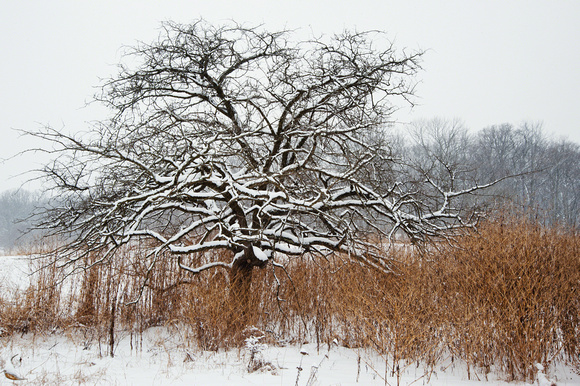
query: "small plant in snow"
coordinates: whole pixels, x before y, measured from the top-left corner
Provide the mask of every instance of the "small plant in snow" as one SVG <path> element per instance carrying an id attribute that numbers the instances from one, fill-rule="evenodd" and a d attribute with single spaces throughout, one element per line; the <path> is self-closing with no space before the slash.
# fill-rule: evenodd
<path id="1" fill-rule="evenodd" d="M 245 330 L 250 334 L 245 340 L 245 347 L 250 355 L 250 359 L 248 365 L 248 372 L 252 373 L 259 370 L 262 371 L 271 371 L 275 373 L 277 367 L 264 358 L 263 351 L 268 348 L 267 344 L 260 342 L 265 336 L 262 331 L 254 327 L 251 327 Z"/>
<path id="2" fill-rule="evenodd" d="M 549 379 L 546 375 L 544 371 L 544 367 L 542 364 L 538 363 L 534 365 L 538 371 L 537 370 L 536 380 L 539 386 L 557 386 L 557 384 L 553 381 Z"/>

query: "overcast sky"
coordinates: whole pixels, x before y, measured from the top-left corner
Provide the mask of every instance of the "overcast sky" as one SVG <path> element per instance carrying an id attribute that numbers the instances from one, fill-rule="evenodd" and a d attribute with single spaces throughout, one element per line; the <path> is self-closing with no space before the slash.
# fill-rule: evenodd
<path id="1" fill-rule="evenodd" d="M 578 95 L 580 87 L 580 1 L 498 0 L 428 0 L 422 1 L 404 0 L 334 0 L 250 1 L 240 0 L 168 1 L 137 0 L 91 1 L 69 0 L 3 0 L 0 18 L 0 159 L 7 158 L 22 150 L 38 145 L 20 136 L 12 129 L 34 130 L 45 124 L 71 132 L 86 129 L 88 121 L 105 118 L 105 110 L 95 107 L 85 108 L 101 79 L 114 74 L 122 52 L 121 47 L 134 45 L 138 41 L 150 42 L 156 38 L 161 20 L 172 20 L 186 23 L 200 17 L 216 23 L 231 19 L 241 23 L 266 25 L 267 29 L 298 28 L 317 33 L 331 33 L 349 29 L 386 31 L 397 47 L 426 50 L 419 79 L 417 107 L 401 109 L 396 118 L 403 123 L 422 118 L 461 118 L 471 130 L 506 122 L 517 124 L 523 121 L 543 122 L 544 131 L 556 139 L 565 138 L 580 143 L 580 110 Z M 9 178 L 45 161 L 41 156 L 26 155 L 0 163 L 0 191 L 21 185 L 23 177 Z"/>

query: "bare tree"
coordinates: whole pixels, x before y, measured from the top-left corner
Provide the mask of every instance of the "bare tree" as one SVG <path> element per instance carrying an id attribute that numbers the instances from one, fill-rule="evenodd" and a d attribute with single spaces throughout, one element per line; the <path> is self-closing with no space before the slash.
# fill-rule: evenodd
<path id="1" fill-rule="evenodd" d="M 411 148 L 411 153 L 408 158 L 413 162 L 414 168 L 448 190 L 455 190 L 462 187 L 471 186 L 474 182 L 470 175 L 473 171 L 470 154 L 471 142 L 467 129 L 459 119 L 449 120 L 441 118 L 435 118 L 430 120 L 422 120 L 414 122 L 409 130 L 413 144 Z"/>
<path id="2" fill-rule="evenodd" d="M 549 211 L 551 223 L 565 224 L 577 230 L 579 229 L 580 221 L 580 145 L 563 139 L 562 141 L 551 143 L 546 151 L 548 162 L 551 166 L 547 172 L 547 180 L 543 187 L 543 191 L 541 195 L 544 205 Z"/>
<path id="3" fill-rule="evenodd" d="M 189 26 L 166 22 L 158 42 L 138 46 L 129 52 L 130 66 L 121 66 L 119 74 L 105 83 L 98 99 L 113 109 L 112 119 L 104 121 L 82 136 L 68 135 L 48 127 L 33 134 L 51 142 L 55 160 L 42 171 L 59 197 L 39 226 L 67 239 L 58 256 L 66 263 L 81 261 L 83 254 L 101 250 L 104 259 L 111 257 L 119 247 L 141 239 L 151 240 L 151 268 L 163 250 L 178 258 L 180 267 L 194 274 L 217 266 L 231 270 L 232 292 L 247 292 L 253 267 L 262 267 L 279 255 L 326 254 L 337 250 L 381 269 L 389 269 L 388 261 L 369 234 L 391 237 L 401 232 L 418 241 L 447 235 L 458 227 L 469 225 L 450 204 L 454 198 L 474 191 L 478 186 L 456 191 L 437 186 L 438 206 L 417 199 L 416 187 L 397 174 L 399 160 L 392 155 L 384 131 L 390 122 L 397 100 L 410 101 L 421 53 L 398 53 L 380 32 L 347 33 L 296 43 L 289 31 L 272 32 L 235 25 L 215 26 L 199 21 Z M 192 254 L 211 250 L 230 251 L 227 258 L 203 262 L 192 258 Z"/>
<path id="4" fill-rule="evenodd" d="M 410 141 L 405 159 L 411 164 L 410 173 L 415 175 L 414 179 L 421 182 L 417 189 L 424 195 L 420 201 L 432 200 L 432 207 L 440 206 L 445 197 L 440 192 L 449 191 L 460 191 L 475 186 L 479 183 L 493 183 L 506 177 L 506 175 L 499 175 L 493 179 L 477 178 L 477 166 L 474 162 L 473 151 L 473 140 L 463 122 L 458 119 L 433 118 L 429 120 L 419 120 L 412 123 L 408 130 Z M 480 203 L 480 197 L 471 194 L 458 197 L 454 203 L 454 210 L 465 215 L 477 208 Z"/>
<path id="5" fill-rule="evenodd" d="M 502 175 L 513 173 L 515 168 L 514 161 L 514 155 L 517 145 L 515 137 L 515 130 L 511 124 L 501 124 L 484 128 L 477 133 L 475 152 L 473 156 L 476 162 L 480 167 L 482 174 L 479 178 L 496 178 Z"/>
<path id="6" fill-rule="evenodd" d="M 36 207 L 42 205 L 41 198 L 39 194 L 22 189 L 10 190 L 0 193 L 0 250 L 4 248 L 8 250 L 23 244 L 31 239 L 34 235 L 33 233 L 25 234 L 25 232 L 31 225 L 30 220 Z"/>
<path id="7" fill-rule="evenodd" d="M 490 204 L 495 207 L 508 203 L 528 212 L 532 218 L 547 225 L 554 224 L 566 225 L 577 228 L 579 216 L 578 207 L 578 162 L 579 153 L 577 144 L 567 141 L 555 142 L 545 135 L 539 123 L 522 122 L 518 127 L 509 124 L 495 125 L 486 128 L 477 133 L 471 157 L 476 167 L 478 181 L 489 181 L 505 175 L 511 175 L 515 177 L 498 184 L 490 193 L 494 195 L 496 202 Z"/>

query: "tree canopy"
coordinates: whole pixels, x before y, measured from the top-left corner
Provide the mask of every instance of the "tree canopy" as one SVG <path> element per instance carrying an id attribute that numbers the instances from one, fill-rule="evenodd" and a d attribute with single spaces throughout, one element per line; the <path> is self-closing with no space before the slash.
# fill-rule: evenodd
<path id="1" fill-rule="evenodd" d="M 421 52 L 397 51 L 381 32 L 349 32 L 300 41 L 292 31 L 268 32 L 261 27 L 249 28 L 232 23 L 216 27 L 201 20 L 189 25 L 166 22 L 157 41 L 132 48 L 118 74 L 105 82 L 97 99 L 111 108 L 112 115 L 82 135 L 69 135 L 49 127 L 33 134 L 51 141 L 55 160 L 42 171 L 58 197 L 39 226 L 67 240 L 58 256 L 69 261 L 96 250 L 109 257 L 121 246 L 140 240 L 150 240 L 151 257 L 165 251 L 179 257 L 180 268 L 196 273 L 215 266 L 246 270 L 267 264 L 279 253 L 287 256 L 341 251 L 376 267 L 388 270 L 388 260 L 377 246 L 376 237 L 391 239 L 401 233 L 416 241 L 445 236 L 458 227 L 471 225 L 453 205 L 453 199 L 482 188 L 476 185 L 456 191 L 420 174 L 418 178 L 404 172 L 408 166 L 391 151 L 387 130 L 398 104 L 412 102 L 416 74 L 420 68 Z M 190 254 L 218 249 L 231 251 L 229 257 L 211 261 L 187 260 Z M 422 194 L 424 186 L 429 186 L 429 194 Z"/>

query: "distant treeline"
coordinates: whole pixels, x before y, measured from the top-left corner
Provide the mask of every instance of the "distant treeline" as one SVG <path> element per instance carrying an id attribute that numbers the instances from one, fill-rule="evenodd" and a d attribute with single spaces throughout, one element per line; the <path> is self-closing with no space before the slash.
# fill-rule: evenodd
<path id="1" fill-rule="evenodd" d="M 580 145 L 568 140 L 551 138 L 542 129 L 541 124 L 523 123 L 518 126 L 504 124 L 491 126 L 471 134 L 460 121 L 434 119 L 413 123 L 409 136 L 405 138 L 402 152 L 406 158 L 424 170 L 424 175 L 437 181 L 439 185 L 455 189 L 475 183 L 482 184 L 508 177 L 467 202 L 462 203 L 469 209 L 489 210 L 508 205 L 528 213 L 544 225 L 565 225 L 577 229 L 580 224 Z"/>
<path id="2" fill-rule="evenodd" d="M 0 194 L 0 250 L 9 251 L 18 246 L 26 244 L 32 237 L 32 233 L 26 233 L 32 222 L 31 217 L 35 210 L 42 202 L 40 193 L 30 191 L 23 189 L 7 190 Z"/>

